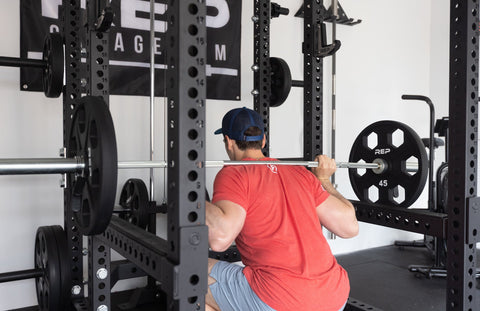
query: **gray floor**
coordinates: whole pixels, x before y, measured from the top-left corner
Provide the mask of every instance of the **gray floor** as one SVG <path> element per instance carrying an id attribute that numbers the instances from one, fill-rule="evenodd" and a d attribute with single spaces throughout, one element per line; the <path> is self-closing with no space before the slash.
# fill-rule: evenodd
<path id="1" fill-rule="evenodd" d="M 412 264 L 429 265 L 433 263 L 430 253 L 424 248 L 407 248 L 400 249 L 394 246 L 385 246 L 343 255 L 337 257 L 338 262 L 346 269 L 349 274 L 351 289 L 350 297 L 357 301 L 365 303 L 373 307 L 386 311 L 421 311 L 432 310 L 439 311 L 446 310 L 446 280 L 442 278 L 427 278 L 408 271 L 408 266 Z M 118 305 L 132 297 L 130 292 L 112 294 L 112 310 L 119 310 Z M 143 306 L 133 310 L 163 310 L 161 303 Z M 28 311 L 37 310 L 36 306 L 17 310 Z M 479 260 L 476 262 L 480 263 L 480 254 L 478 254 Z"/>
<path id="2" fill-rule="evenodd" d="M 349 274 L 351 285 L 350 297 L 357 299 L 374 307 L 387 311 L 417 311 L 432 310 L 439 311 L 446 310 L 446 278 L 428 278 L 408 271 L 408 265 L 430 265 L 434 263 L 428 251 L 424 248 L 400 248 L 393 246 L 388 246 L 342 255 L 337 257 L 338 262 L 346 269 Z"/>

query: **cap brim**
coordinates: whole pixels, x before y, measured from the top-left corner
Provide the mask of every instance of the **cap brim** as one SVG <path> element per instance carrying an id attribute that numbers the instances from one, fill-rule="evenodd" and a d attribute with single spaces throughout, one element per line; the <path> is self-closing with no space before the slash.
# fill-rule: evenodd
<path id="1" fill-rule="evenodd" d="M 223 134 L 222 128 L 218 129 L 214 132 L 215 135 L 222 134 Z"/>

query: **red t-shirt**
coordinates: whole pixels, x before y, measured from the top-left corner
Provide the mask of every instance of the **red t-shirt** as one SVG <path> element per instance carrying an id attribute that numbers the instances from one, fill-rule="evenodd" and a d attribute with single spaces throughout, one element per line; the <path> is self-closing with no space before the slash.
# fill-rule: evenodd
<path id="1" fill-rule="evenodd" d="M 241 206 L 247 211 L 244 226 L 235 241 L 245 266 L 243 272 L 252 289 L 264 302 L 277 311 L 307 310 L 327 310 L 338 311 L 347 300 L 350 288 L 347 273 L 336 261 L 322 232 L 321 224 L 315 210 L 329 195 L 315 176 L 303 166 L 270 165 L 225 166 L 217 175 L 214 184 L 213 202 L 228 200 Z M 269 158 L 261 160 L 275 160 Z"/>

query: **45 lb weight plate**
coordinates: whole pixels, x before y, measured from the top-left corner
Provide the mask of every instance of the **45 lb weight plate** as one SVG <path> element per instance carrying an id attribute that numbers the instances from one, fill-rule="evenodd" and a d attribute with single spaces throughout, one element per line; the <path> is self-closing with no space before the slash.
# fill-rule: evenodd
<path id="1" fill-rule="evenodd" d="M 69 134 L 69 142 L 67 148 L 67 158 L 82 158 L 86 167 L 79 173 L 69 174 L 70 205 L 73 211 L 80 230 L 85 235 L 94 235 L 102 233 L 107 227 L 110 222 L 115 202 L 117 179 L 117 148 L 113 121 L 107 106 L 101 97 L 85 96 L 78 100 L 77 105 L 73 115 L 72 124 Z"/>
<path id="2" fill-rule="evenodd" d="M 424 144 L 414 130 L 402 123 L 395 121 L 379 121 L 368 126 L 357 136 L 352 147 L 349 158 L 350 162 L 380 163 L 383 168 L 379 170 L 349 169 L 349 175 L 352 187 L 359 200 L 366 202 L 407 208 L 415 202 L 423 190 L 426 182 L 428 171 L 428 161 Z"/>

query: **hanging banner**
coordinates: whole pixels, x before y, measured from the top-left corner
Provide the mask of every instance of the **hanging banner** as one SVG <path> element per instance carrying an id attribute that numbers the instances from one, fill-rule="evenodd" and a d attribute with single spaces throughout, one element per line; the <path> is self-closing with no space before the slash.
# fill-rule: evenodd
<path id="1" fill-rule="evenodd" d="M 137 95 L 150 96 L 150 0 L 117 0 L 110 3 L 115 15 L 113 25 L 109 31 L 110 39 L 110 94 L 117 95 Z M 240 84 L 241 16 L 241 1 L 235 0 L 206 0 L 207 10 L 206 22 L 207 30 L 207 62 L 206 66 L 207 84 L 207 99 L 240 100 Z M 41 59 L 42 55 L 44 38 L 48 32 L 61 32 L 62 24 L 59 19 L 62 9 L 62 0 L 20 0 L 21 25 L 20 48 L 22 58 Z M 155 14 L 155 39 L 153 43 L 155 50 L 155 96 L 164 96 L 165 59 L 169 57 L 163 53 L 162 46 L 166 43 L 165 36 L 168 25 L 164 15 L 167 9 L 168 0 L 155 0 L 154 8 Z M 29 68 L 21 68 L 20 89 L 27 91 L 42 91 L 41 69 Z M 83 8 L 86 1 L 82 1 Z"/>

